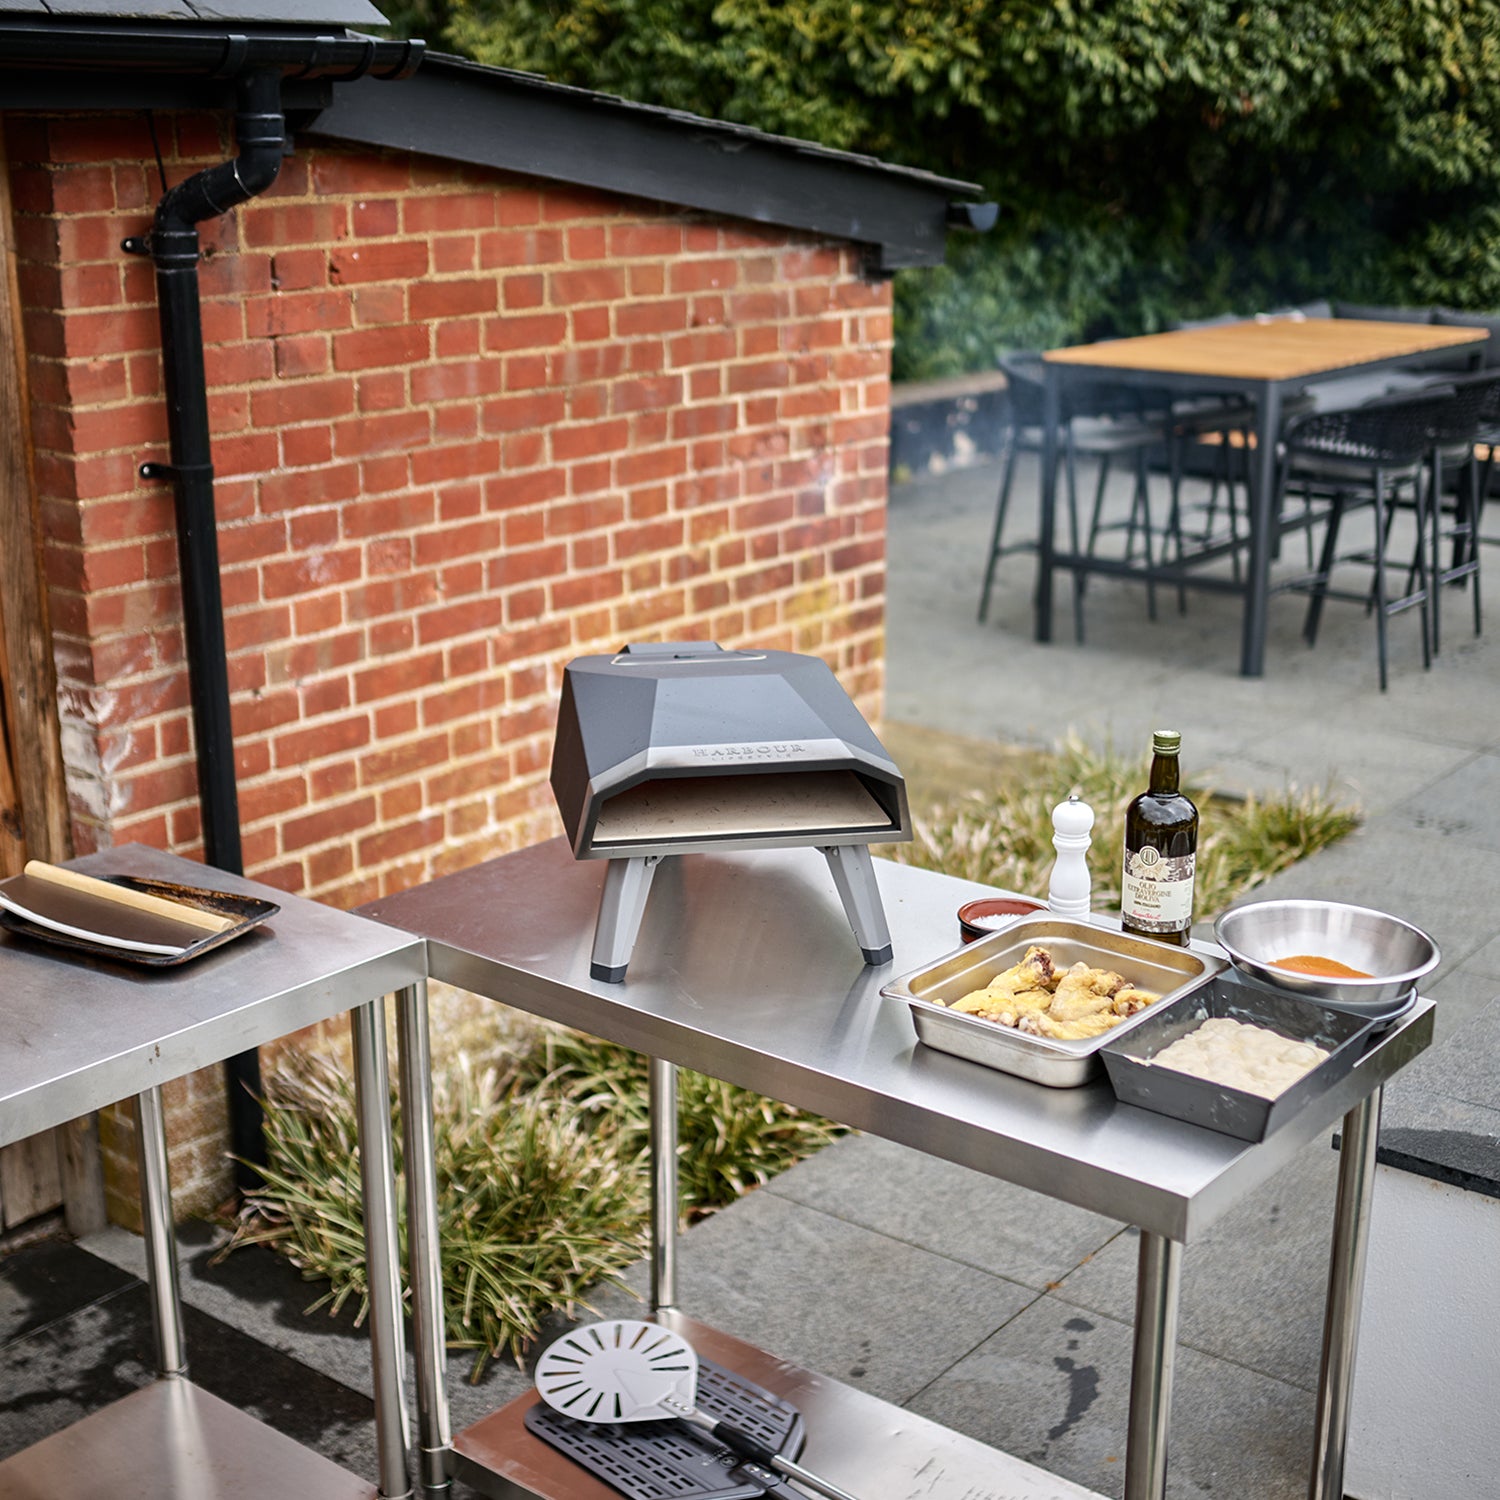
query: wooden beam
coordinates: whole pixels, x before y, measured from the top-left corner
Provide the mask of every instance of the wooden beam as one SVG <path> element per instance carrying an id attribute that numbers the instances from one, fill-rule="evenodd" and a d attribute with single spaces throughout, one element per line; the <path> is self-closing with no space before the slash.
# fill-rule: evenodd
<path id="1" fill-rule="evenodd" d="M 29 392 L 7 151 L 0 117 L 0 372 L 0 877 L 19 873 L 28 856 L 58 863 L 71 855 L 71 845 L 50 621 L 42 561 L 42 539 L 34 475 Z M 0 1150 L 0 1225 L 10 1227 L 62 1205 L 73 1233 L 86 1233 L 102 1227 L 106 1219 L 95 1115 Z"/>
<path id="2" fill-rule="evenodd" d="M 16 249 L 5 140 L 0 127 L 0 326 L 6 348 L 0 352 L 0 663 L 4 679 L 4 721 L 26 855 L 56 863 L 69 857 L 71 845 L 50 621 L 42 564 L 42 540 L 35 484 L 22 310 L 16 271 Z"/>

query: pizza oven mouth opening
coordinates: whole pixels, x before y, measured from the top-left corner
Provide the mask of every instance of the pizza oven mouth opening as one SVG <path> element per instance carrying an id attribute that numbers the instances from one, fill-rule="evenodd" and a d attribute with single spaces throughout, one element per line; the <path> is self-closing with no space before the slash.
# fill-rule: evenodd
<path id="1" fill-rule="evenodd" d="M 590 972 L 596 980 L 623 981 L 657 862 L 690 851 L 809 846 L 823 852 L 867 963 L 889 962 L 890 941 L 868 845 L 911 838 L 905 780 L 822 659 L 776 651 L 725 651 L 713 642 L 629 646 L 612 656 L 580 657 L 566 668 L 551 782 L 576 858 L 608 860 Z"/>
<path id="2" fill-rule="evenodd" d="M 891 787 L 851 769 L 798 770 L 762 768 L 753 764 L 737 771 L 722 769 L 722 763 L 700 774 L 678 773 L 651 776 L 599 801 L 588 840 L 591 851 L 617 857 L 634 853 L 661 853 L 673 846 L 704 848 L 715 844 L 759 842 L 783 846 L 792 839 L 845 838 L 879 841 L 901 838 L 901 807 Z"/>

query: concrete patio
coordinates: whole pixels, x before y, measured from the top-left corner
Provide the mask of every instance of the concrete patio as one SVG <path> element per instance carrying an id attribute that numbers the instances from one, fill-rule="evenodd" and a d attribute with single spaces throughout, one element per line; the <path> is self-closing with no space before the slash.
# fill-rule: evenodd
<path id="1" fill-rule="evenodd" d="M 1444 959 L 1427 991 L 1437 1002 L 1438 1045 L 1389 1091 L 1386 1121 L 1399 1125 L 1440 1108 L 1494 1141 L 1500 1108 L 1495 1068 L 1448 1066 L 1443 1058 L 1500 1046 L 1500 719 L 1500 646 L 1471 634 L 1463 596 L 1447 601 L 1443 651 L 1426 673 L 1417 658 L 1415 618 L 1394 622 L 1390 692 L 1377 692 L 1373 625 L 1358 608 L 1331 606 L 1315 651 L 1300 642 L 1300 601 L 1273 598 L 1265 678 L 1238 678 L 1238 608 L 1222 594 L 1193 594 L 1183 615 L 1166 589 L 1152 623 L 1139 587 L 1096 578 L 1087 589 L 1088 644 L 1073 643 L 1064 583 L 1055 644 L 1031 641 L 1031 557 L 1006 558 L 988 625 L 974 622 L 997 470 L 986 465 L 896 486 L 890 508 L 888 721 L 892 746 L 919 792 L 929 751 L 948 776 L 972 742 L 977 786 L 996 774 L 993 744 L 1050 747 L 1068 733 L 1143 753 L 1152 726 L 1169 721 L 1183 731 L 1185 765 L 1232 791 L 1326 784 L 1367 814 L 1356 835 L 1274 879 L 1266 894 L 1328 896 L 1392 910 L 1430 930 Z M 683 1307 L 728 1332 L 982 1440 L 1100 1495 L 1120 1494 L 1136 1256 L 1129 1228 L 866 1136 L 841 1142 L 687 1233 L 679 1251 Z M 1324 1139 L 1190 1248 L 1185 1259 L 1169 1492 L 1174 1500 L 1224 1495 L 1286 1500 L 1306 1494 L 1336 1155 Z M 349 1319 L 303 1312 L 317 1292 L 268 1252 L 245 1251 L 214 1265 L 210 1229 L 183 1234 L 183 1277 L 195 1381 L 356 1471 L 374 1477 L 364 1341 Z M 151 1352 L 138 1240 L 113 1229 L 77 1245 L 38 1244 L 11 1255 L 0 1270 L 0 1457 L 149 1379 Z M 526 1376 L 502 1364 L 471 1386 L 460 1356 L 449 1374 L 457 1429 L 524 1390 Z M 629 1316 L 639 1306 L 614 1293 L 599 1310 Z"/>

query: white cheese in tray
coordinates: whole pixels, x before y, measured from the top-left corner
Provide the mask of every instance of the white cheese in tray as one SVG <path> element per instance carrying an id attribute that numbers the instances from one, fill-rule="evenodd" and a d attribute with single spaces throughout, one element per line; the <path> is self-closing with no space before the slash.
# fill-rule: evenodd
<path id="1" fill-rule="evenodd" d="M 1211 1017 L 1154 1055 L 1152 1064 L 1272 1100 L 1326 1059 L 1329 1050 L 1310 1042 L 1290 1039 L 1270 1029 L 1224 1017 Z"/>

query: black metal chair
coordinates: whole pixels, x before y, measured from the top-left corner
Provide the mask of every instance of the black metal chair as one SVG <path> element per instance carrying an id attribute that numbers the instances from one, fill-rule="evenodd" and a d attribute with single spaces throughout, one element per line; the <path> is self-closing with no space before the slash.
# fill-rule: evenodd
<path id="1" fill-rule="evenodd" d="M 1380 690 L 1388 687 L 1387 621 L 1394 615 L 1416 608 L 1420 615 L 1423 667 L 1431 667 L 1430 601 L 1432 578 L 1427 556 L 1429 541 L 1427 464 L 1439 430 L 1451 408 L 1452 392 L 1391 397 L 1351 409 L 1314 413 L 1295 420 L 1286 429 L 1274 514 L 1280 514 L 1284 494 L 1292 484 L 1301 484 L 1310 504 L 1315 496 L 1327 504 L 1324 537 L 1314 573 L 1276 586 L 1311 594 L 1303 632 L 1309 645 L 1315 644 L 1324 602 L 1331 598 L 1362 603 L 1375 615 Z M 1392 598 L 1388 586 L 1391 507 L 1408 497 L 1416 518 L 1416 540 L 1404 592 Z M 1342 554 L 1338 549 L 1343 520 L 1352 511 L 1367 508 L 1373 513 L 1370 544 Z M 1356 591 L 1332 584 L 1334 571 L 1353 564 L 1371 570 L 1371 586 Z"/>
<path id="2" fill-rule="evenodd" d="M 1451 399 L 1435 430 L 1430 465 L 1429 500 L 1432 638 L 1433 653 L 1440 651 L 1440 602 L 1444 585 L 1463 584 L 1470 589 L 1475 635 L 1481 634 L 1480 550 L 1482 513 L 1493 459 L 1494 438 L 1500 434 L 1500 370 L 1487 370 L 1474 375 L 1451 377 L 1446 383 L 1451 391 Z M 1448 543 L 1449 562 L 1443 563 L 1443 543 Z"/>
<path id="3" fill-rule="evenodd" d="M 1070 379 L 1061 388 L 1059 456 L 1065 482 L 1070 551 L 1075 555 L 1091 550 L 1098 531 L 1106 487 L 1117 460 L 1130 460 L 1134 478 L 1127 547 L 1143 536 L 1149 562 L 1151 537 L 1146 457 L 1153 445 L 1161 442 L 1163 427 L 1138 391 L 1108 382 Z M 998 562 L 1005 554 L 1037 550 L 1035 536 L 1008 543 L 1005 533 L 1018 459 L 1022 453 L 1041 454 L 1044 440 L 1043 405 L 1046 367 L 1039 353 L 1028 351 L 1002 356 L 998 363 L 1007 380 L 1007 419 L 1002 478 L 995 511 L 978 610 L 978 621 L 985 622 Z M 1081 458 L 1098 462 L 1088 542 L 1084 544 L 1078 501 L 1077 465 Z M 1083 576 L 1074 570 L 1074 615 L 1077 637 L 1083 639 Z M 1154 586 L 1148 597 L 1154 615 Z"/>

